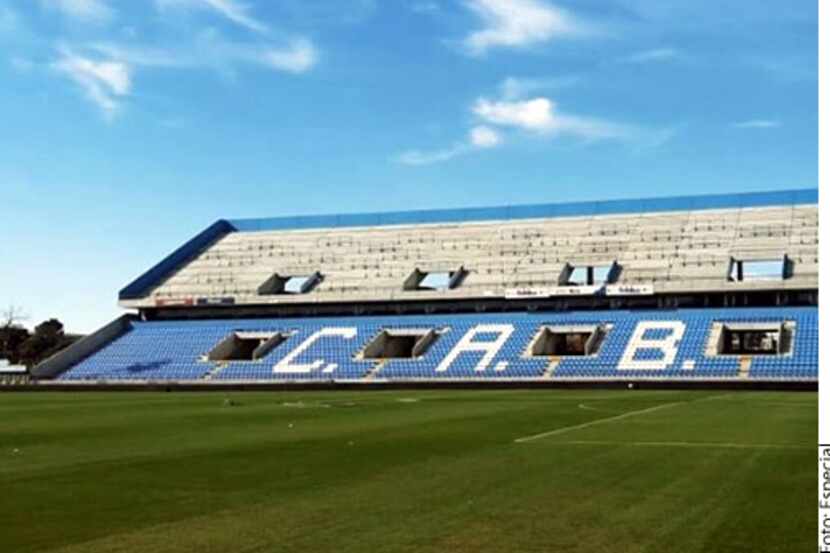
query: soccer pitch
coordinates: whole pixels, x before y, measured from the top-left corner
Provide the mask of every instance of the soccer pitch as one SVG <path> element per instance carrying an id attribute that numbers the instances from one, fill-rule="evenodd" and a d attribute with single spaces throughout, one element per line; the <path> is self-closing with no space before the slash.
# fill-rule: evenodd
<path id="1" fill-rule="evenodd" d="M 719 552 L 805 552 L 815 547 L 817 403 L 816 393 L 687 391 L 540 390 L 536 391 L 443 391 L 208 393 L 0 393 L 0 551 L 5 552 L 267 552 L 277 551 L 400 552 Z"/>

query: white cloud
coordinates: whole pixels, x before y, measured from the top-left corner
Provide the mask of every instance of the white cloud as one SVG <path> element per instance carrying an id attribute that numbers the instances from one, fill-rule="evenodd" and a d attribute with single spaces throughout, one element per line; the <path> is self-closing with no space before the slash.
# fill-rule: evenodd
<path id="1" fill-rule="evenodd" d="M 557 126 L 554 132 L 587 140 L 633 140 L 639 138 L 641 134 L 639 130 L 629 126 L 605 120 L 600 118 L 568 115 L 562 114 L 557 117 Z"/>
<path id="2" fill-rule="evenodd" d="M 212 68 L 230 72 L 236 64 L 247 64 L 256 65 L 269 69 L 294 73 L 302 73 L 311 69 L 318 62 L 319 54 L 313 43 L 304 37 L 297 38 L 283 45 L 230 41 L 217 33 L 213 31 L 203 33 L 191 44 L 178 45 L 170 48 L 131 47 L 112 43 L 99 43 L 92 46 L 93 50 L 110 57 L 121 60 L 135 66 L 165 68 Z"/>
<path id="3" fill-rule="evenodd" d="M 298 38 L 284 46 L 228 41 L 213 31 L 201 35 L 192 43 L 166 49 L 129 46 L 112 43 L 97 43 L 78 50 L 61 47 L 59 59 L 52 64 L 53 68 L 79 85 L 89 99 L 99 106 L 109 121 L 113 119 L 121 107 L 121 99 L 130 93 L 132 72 L 140 68 L 173 69 L 212 69 L 232 75 L 236 64 L 256 65 L 266 69 L 296 73 L 306 72 L 317 62 L 318 54 L 313 44 L 305 38 Z"/>
<path id="4" fill-rule="evenodd" d="M 623 62 L 628 63 L 640 64 L 658 62 L 665 62 L 674 60 L 680 57 L 680 53 L 675 48 L 657 48 L 634 53 L 622 59 Z"/>
<path id="5" fill-rule="evenodd" d="M 184 50 L 176 51 L 169 49 L 127 46 L 111 43 L 102 42 L 91 45 L 89 49 L 99 54 L 128 64 L 132 66 L 168 68 L 183 68 L 197 65 L 193 53 Z"/>
<path id="6" fill-rule="evenodd" d="M 260 33 L 265 33 L 269 30 L 268 26 L 250 15 L 248 6 L 235 0 L 156 0 L 156 5 L 160 10 L 164 10 L 173 7 L 196 9 L 207 9 L 219 14 L 231 21 L 250 30 Z"/>
<path id="7" fill-rule="evenodd" d="M 601 119 L 565 114 L 557 111 L 555 102 L 543 97 L 520 101 L 493 101 L 481 98 L 476 101 L 472 108 L 473 113 L 484 122 L 497 126 L 512 127 L 535 133 L 546 134 L 568 135 L 589 140 L 624 138 L 632 134 L 629 127 Z"/>
<path id="8" fill-rule="evenodd" d="M 107 4 L 105 0 L 41 0 L 41 4 L 48 8 L 56 9 L 66 16 L 85 22 L 100 23 L 105 23 L 111 20 L 114 15 L 113 9 Z"/>
<path id="9" fill-rule="evenodd" d="M 502 135 L 495 130 L 487 126 L 479 125 L 470 130 L 469 140 L 470 144 L 478 148 L 491 148 L 500 145 L 503 141 Z"/>
<path id="10" fill-rule="evenodd" d="M 99 107 L 107 119 L 112 119 L 120 108 L 120 98 L 129 94 L 131 87 L 130 67 L 121 61 L 107 60 L 96 60 L 78 55 L 63 47 L 61 51 L 61 58 L 53 64 L 54 69 L 65 75 L 81 87 L 87 97 Z"/>
<path id="11" fill-rule="evenodd" d="M 269 48 L 262 52 L 261 57 L 263 63 L 275 69 L 287 71 L 295 73 L 301 73 L 307 71 L 317 63 L 319 56 L 317 51 L 313 44 L 307 39 L 297 39 L 290 44 L 285 48 Z"/>
<path id="12" fill-rule="evenodd" d="M 469 145 L 461 143 L 446 149 L 434 151 L 409 150 L 397 156 L 396 161 L 402 164 L 415 166 L 432 164 L 448 160 L 470 151 Z"/>
<path id="13" fill-rule="evenodd" d="M 481 125 L 471 129 L 466 142 L 459 142 L 447 148 L 433 151 L 409 150 L 397 156 L 396 162 L 407 165 L 426 165 L 446 161 L 456 157 L 474 152 L 474 151 L 493 148 L 503 143 L 503 138 L 499 132 L 489 127 Z"/>
<path id="14" fill-rule="evenodd" d="M 732 126 L 736 128 L 747 129 L 761 129 L 776 128 L 781 126 L 780 122 L 776 120 L 758 119 L 754 119 L 733 123 Z"/>
<path id="15" fill-rule="evenodd" d="M 486 53 L 491 47 L 522 47 L 544 42 L 557 38 L 576 37 L 593 34 L 594 30 L 588 25 L 578 20 L 566 10 L 539 0 L 468 0 L 464 3 L 482 20 L 483 27 L 467 36 L 464 41 L 464 45 L 471 54 L 478 55 Z"/>
<path id="16" fill-rule="evenodd" d="M 491 100 L 481 97 L 474 103 L 471 109 L 479 124 L 470 129 L 466 142 L 458 142 L 447 148 L 429 151 L 409 150 L 398 156 L 395 161 L 408 165 L 423 165 L 446 161 L 461 155 L 502 145 L 505 141 L 503 131 L 515 130 L 534 136 L 545 138 L 569 138 L 588 143 L 604 140 L 615 141 L 626 144 L 634 153 L 657 149 L 677 135 L 677 128 L 649 128 L 619 123 L 595 117 L 575 115 L 561 112 L 553 101 L 542 96 L 527 100 L 511 100 L 507 99 Z"/>
<path id="17" fill-rule="evenodd" d="M 513 126 L 532 131 L 545 132 L 552 130 L 555 126 L 553 115 L 554 104 L 546 98 L 540 98 L 524 101 L 491 101 L 480 97 L 471 110 L 480 118 L 491 124 L 506 126 Z"/>

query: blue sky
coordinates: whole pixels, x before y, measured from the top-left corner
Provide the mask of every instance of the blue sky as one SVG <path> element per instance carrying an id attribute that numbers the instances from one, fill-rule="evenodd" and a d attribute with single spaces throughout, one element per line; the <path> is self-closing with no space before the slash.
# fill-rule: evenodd
<path id="1" fill-rule="evenodd" d="M 0 306 L 18 304 L 30 315 L 29 325 L 56 315 L 73 331 L 91 331 L 117 315 L 116 290 L 217 218 L 508 204 L 811 187 L 817 185 L 817 15 L 814 1 L 550 0 L 3 0 L 0 4 L 0 184 L 5 228 L 12 233 L 0 252 Z"/>

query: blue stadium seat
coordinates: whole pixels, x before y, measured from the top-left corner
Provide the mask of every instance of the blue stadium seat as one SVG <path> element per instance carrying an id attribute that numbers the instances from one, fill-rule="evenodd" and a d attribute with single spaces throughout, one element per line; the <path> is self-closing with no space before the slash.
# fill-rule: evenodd
<path id="1" fill-rule="evenodd" d="M 713 322 L 779 323 L 788 320 L 796 325 L 789 354 L 753 357 L 747 378 L 782 380 L 818 380 L 818 316 L 816 307 L 780 308 L 689 309 L 653 311 L 597 311 L 593 312 L 478 314 L 422 316 L 394 316 L 133 322 L 127 332 L 60 375 L 61 380 L 207 381 L 411 380 L 546 379 L 740 379 L 740 359 L 736 356 L 706 356 L 705 349 Z M 524 355 L 532 339 L 543 325 L 612 325 L 596 354 L 588 357 L 561 357 L 553 372 L 548 371 L 551 359 Z M 364 360 L 357 355 L 383 329 L 439 329 L 441 334 L 422 357 L 416 359 Z M 239 332 L 281 332 L 290 336 L 258 361 L 207 362 L 205 355 L 230 333 Z M 670 349 L 674 359 L 668 359 L 666 349 L 644 346 L 632 349 L 633 367 L 620 367 L 639 323 L 682 322 L 683 335 Z M 507 325 L 510 335 L 485 366 L 481 366 L 484 351 L 458 351 L 450 363 L 447 359 L 465 336 L 480 325 Z M 303 351 L 297 349 L 319 331 L 326 328 L 355 329 L 349 338 L 340 335 L 320 336 Z M 641 335 L 644 341 L 670 340 L 673 332 L 657 325 Z M 472 342 L 488 344 L 498 339 L 501 333 L 486 327 L 474 334 Z M 302 371 L 297 367 L 317 364 L 313 369 Z M 643 368 L 642 363 L 654 363 L 653 368 Z M 437 371 L 443 361 L 445 370 Z"/>

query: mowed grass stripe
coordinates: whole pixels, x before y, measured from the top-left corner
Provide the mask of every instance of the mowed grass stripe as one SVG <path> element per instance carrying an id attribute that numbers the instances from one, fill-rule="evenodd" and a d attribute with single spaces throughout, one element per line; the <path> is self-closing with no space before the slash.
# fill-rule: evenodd
<path id="1" fill-rule="evenodd" d="M 61 553 L 281 551 L 398 552 L 611 551 L 625 553 L 648 551 L 791 551 L 809 548 L 814 528 L 814 454 L 811 448 L 634 446 L 630 443 L 712 442 L 742 444 L 808 444 L 817 431 L 817 412 L 802 405 L 816 394 L 740 393 L 716 402 L 711 392 L 581 391 L 504 391 L 232 394 L 238 407 L 223 407 L 224 394 L 82 394 L 77 397 L 30 394 L 0 396 L 26 409 L 5 408 L 0 426 L 0 551 Z M 535 442 L 533 447 L 517 447 L 512 439 L 549 427 L 569 427 L 672 403 L 685 405 L 581 429 Z M 9 447 L 25 442 L 22 455 L 11 456 Z M 598 412 L 579 408 L 579 403 L 604 409 Z M 783 404 L 769 409 L 764 402 Z"/>

